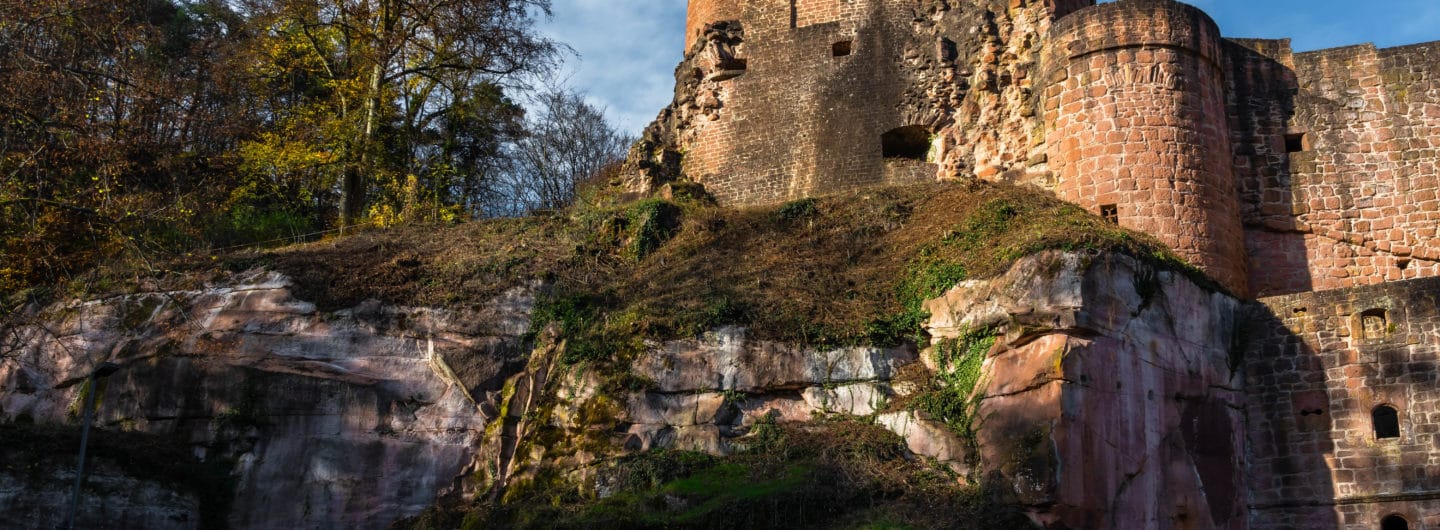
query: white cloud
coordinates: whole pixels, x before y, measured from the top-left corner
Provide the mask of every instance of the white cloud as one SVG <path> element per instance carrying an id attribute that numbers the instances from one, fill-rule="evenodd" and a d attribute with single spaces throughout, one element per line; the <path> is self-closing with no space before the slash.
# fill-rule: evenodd
<path id="1" fill-rule="evenodd" d="M 686 6 L 682 0 L 554 0 L 554 19 L 542 25 L 541 30 L 553 39 L 570 45 L 580 56 L 568 61 L 565 72 L 566 86 L 586 92 L 591 103 L 605 108 L 609 116 L 625 131 L 636 134 L 671 100 L 674 85 L 673 70 L 681 59 Z"/>

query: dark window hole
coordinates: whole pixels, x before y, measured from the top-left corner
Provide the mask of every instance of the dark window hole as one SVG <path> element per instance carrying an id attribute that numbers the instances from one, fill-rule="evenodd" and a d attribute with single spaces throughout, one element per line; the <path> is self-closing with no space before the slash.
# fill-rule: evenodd
<path id="1" fill-rule="evenodd" d="M 883 157 L 890 158 L 910 159 L 925 161 L 930 149 L 930 134 L 924 127 L 912 125 L 896 128 L 881 135 Z"/>
<path id="2" fill-rule="evenodd" d="M 1398 418 L 1398 411 L 1393 407 L 1386 405 L 1379 405 L 1372 412 L 1372 420 L 1376 438 L 1379 439 L 1391 439 L 1400 437 L 1400 430 Z"/>
<path id="3" fill-rule="evenodd" d="M 1286 153 L 1292 153 L 1301 152 L 1309 150 L 1309 142 L 1308 135 L 1304 133 L 1294 133 L 1285 135 L 1285 139 Z"/>
<path id="4" fill-rule="evenodd" d="M 852 41 L 840 41 L 842 42 L 837 42 L 832 45 L 832 57 L 841 57 L 850 55 L 852 52 Z"/>
<path id="5" fill-rule="evenodd" d="M 1407 269 L 1410 264 L 1411 259 L 1402 259 L 1397 259 L 1397 267 L 1402 271 Z"/>
<path id="6" fill-rule="evenodd" d="M 1402 516 L 1398 514 L 1392 514 L 1382 519 L 1381 526 L 1381 530 L 1409 530 L 1408 521 Z"/>

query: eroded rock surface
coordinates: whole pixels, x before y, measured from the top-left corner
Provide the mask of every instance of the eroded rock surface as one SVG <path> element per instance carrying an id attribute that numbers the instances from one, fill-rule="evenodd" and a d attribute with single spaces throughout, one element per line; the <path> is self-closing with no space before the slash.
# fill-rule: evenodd
<path id="1" fill-rule="evenodd" d="M 689 448 L 721 453 L 728 452 L 728 439 L 744 434 L 756 420 L 769 416 L 781 421 L 806 421 L 818 414 L 837 413 L 862 416 L 878 412 L 893 395 L 889 384 L 901 367 L 917 360 L 913 347 L 816 349 L 750 339 L 743 328 L 726 327 L 694 340 L 667 342 L 649 350 L 632 367 L 636 375 L 655 381 L 655 388 L 630 396 L 622 421 L 631 424 L 625 446 L 645 448 L 664 445 L 673 439 L 684 440 Z"/>
<path id="2" fill-rule="evenodd" d="M 552 465 L 593 484 L 597 466 L 624 454 L 662 447 L 724 454 L 743 448 L 758 421 L 808 421 L 828 413 L 867 417 L 904 437 L 910 450 L 951 468 L 958 480 L 998 485 L 1042 522 L 1074 528 L 1243 528 L 1241 399 L 1231 364 L 1235 300 L 1120 255 L 1049 252 L 1023 259 L 1001 278 L 963 283 L 928 304 L 930 332 L 937 341 L 981 333 L 998 337 L 985 358 L 967 433 L 906 403 L 937 370 L 933 348 L 815 348 L 757 340 L 740 327 L 721 328 L 694 339 L 650 343 L 629 368 L 630 383 L 616 388 L 613 375 L 559 362 L 566 340 L 553 326 L 527 341 L 537 285 L 521 286 L 469 313 L 388 306 L 373 301 L 330 314 L 292 296 L 286 277 L 255 271 L 225 285 L 191 292 L 147 293 L 51 308 L 24 331 L 26 348 L 18 362 L 0 365 L 0 405 L 8 419 L 26 415 L 42 423 L 69 423 L 83 379 L 94 364 L 106 359 L 126 367 L 100 386 L 102 428 L 143 430 L 188 442 L 199 455 L 229 464 L 239 480 L 229 518 L 235 528 L 377 528 L 422 511 L 442 497 L 498 494 Z"/>
<path id="3" fill-rule="evenodd" d="M 86 487 L 77 511 L 76 528 L 103 528 L 121 530 L 193 530 L 201 527 L 200 502 L 195 495 L 156 481 L 135 478 L 103 463 L 98 468 L 87 470 Z M 0 513 L 6 516 L 5 527 L 14 530 L 50 530 L 64 527 L 69 512 L 75 470 L 47 467 L 27 474 L 0 473 Z"/>
<path id="4" fill-rule="evenodd" d="M 318 312 L 314 305 L 291 297 L 289 280 L 275 273 L 255 272 L 236 278 L 231 284 L 189 292 L 144 293 L 51 308 L 21 333 L 27 346 L 18 359 L 0 365 L 0 405 L 7 417 L 29 416 L 39 423 L 74 422 L 72 409 L 85 385 L 56 386 L 82 380 L 97 363 L 110 360 L 125 367 L 100 385 L 98 426 L 109 429 L 130 429 L 167 435 L 193 445 L 197 454 L 231 463 L 239 482 L 229 518 L 234 528 L 383 528 L 397 518 L 417 514 L 454 489 L 459 477 L 466 475 L 487 422 L 477 403 L 498 390 L 505 377 L 522 366 L 535 286 L 516 288 L 472 313 L 389 307 L 373 302 L 333 313 Z"/>
<path id="5" fill-rule="evenodd" d="M 980 389 L 977 436 L 982 474 L 1010 488 L 1019 500 L 1034 507 L 1038 520 L 1071 528 L 1245 528 L 1242 475 L 1243 399 L 1232 355 L 1237 301 L 1198 286 L 1182 275 L 1154 269 L 1126 256 L 1047 253 L 1022 260 L 1003 277 L 985 282 L 966 282 L 932 303 L 931 332 L 937 336 L 955 336 L 963 330 L 985 327 L 1001 331 L 1002 339 L 987 359 Z"/>

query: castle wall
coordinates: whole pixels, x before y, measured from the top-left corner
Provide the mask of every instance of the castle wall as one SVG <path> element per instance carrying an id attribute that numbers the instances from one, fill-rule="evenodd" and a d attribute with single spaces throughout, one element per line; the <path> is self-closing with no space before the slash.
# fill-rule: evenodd
<path id="1" fill-rule="evenodd" d="M 761 16 L 768 18 L 780 16 L 791 26 L 796 28 L 839 21 L 844 18 L 847 11 L 853 16 L 857 0 L 778 0 L 771 3 L 771 8 L 779 9 Z M 685 49 L 689 50 L 699 39 L 706 24 L 726 20 L 740 20 L 744 14 L 747 3 L 740 0 L 690 0 L 688 5 Z"/>
<path id="2" fill-rule="evenodd" d="M 739 20 L 746 4 L 740 0 L 690 0 L 688 5 L 686 25 L 685 50 L 690 50 L 701 37 L 706 24 L 724 20 Z"/>
<path id="3" fill-rule="evenodd" d="M 745 73 L 718 83 L 718 111 L 694 124 L 694 140 L 683 160 L 683 171 L 725 204 L 762 204 L 878 184 L 913 183 L 935 179 L 935 165 L 924 160 L 883 158 L 881 136 L 888 131 L 908 125 L 898 104 L 908 83 L 899 63 L 908 21 L 913 18 L 913 0 L 829 0 L 825 8 L 820 0 L 804 0 L 806 22 L 840 19 L 797 27 L 790 0 L 749 1 L 739 19 L 744 29 Z M 835 44 L 850 43 L 849 55 L 836 56 Z"/>
<path id="4" fill-rule="evenodd" d="M 1261 295 L 1332 289 L 1440 275 L 1440 196 L 1440 42 L 1380 50 L 1368 45 L 1294 54 L 1291 85 L 1256 90 L 1294 90 L 1293 98 L 1278 92 L 1268 108 L 1255 113 L 1265 125 L 1256 137 L 1250 175 L 1240 175 L 1254 290 Z M 1289 63 L 1269 66 L 1271 78 L 1284 77 L 1277 69 Z M 1276 120 L 1287 118 L 1283 134 Z"/>
<path id="5" fill-rule="evenodd" d="M 1249 268 L 1249 282 L 1253 293 L 1275 294 L 1275 286 L 1284 284 L 1309 285 L 1309 274 L 1304 239 L 1294 228 L 1289 155 L 1287 151 L 1287 135 L 1294 113 L 1297 83 L 1293 69 L 1294 61 L 1289 40 L 1232 39 L 1225 42 L 1227 95 L 1234 171 L 1242 218 L 1246 230 L 1248 261 L 1262 266 Z"/>
<path id="6" fill-rule="evenodd" d="M 802 28 L 818 24 L 837 22 L 845 18 L 845 11 L 850 11 L 854 1 L 820 0 L 790 0 L 792 21 L 792 27 Z"/>
<path id="7" fill-rule="evenodd" d="M 1383 517 L 1397 513 L 1409 519 L 1412 528 L 1440 528 L 1440 279 L 1434 278 L 1260 299 L 1246 331 L 1249 346 L 1244 352 L 1248 406 L 1249 486 L 1253 529 L 1310 528 L 1376 529 Z M 1379 405 L 1392 405 L 1399 413 L 1399 438 L 1377 439 L 1370 413 Z"/>
<path id="8" fill-rule="evenodd" d="M 1054 23 L 1043 57 L 1045 89 L 1043 108 L 1049 167 L 1056 175 L 1055 193 L 1098 214 L 1114 216 L 1121 226 L 1152 234 L 1236 293 L 1247 293 L 1243 239 L 1232 171 L 1219 30 L 1206 15 L 1193 7 L 1168 0 L 1136 0 L 1085 8 Z"/>

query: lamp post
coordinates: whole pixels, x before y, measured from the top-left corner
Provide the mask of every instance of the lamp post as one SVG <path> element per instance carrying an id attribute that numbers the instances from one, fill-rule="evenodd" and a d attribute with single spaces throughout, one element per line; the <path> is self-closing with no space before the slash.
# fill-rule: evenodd
<path id="1" fill-rule="evenodd" d="M 88 376 L 87 396 L 83 407 L 82 434 L 78 458 L 77 471 L 67 520 L 66 529 L 74 530 L 84 472 L 88 435 L 91 426 L 93 411 L 95 407 L 98 380 L 110 376 L 120 369 L 119 365 L 108 362 L 103 362 L 94 369 Z"/>

